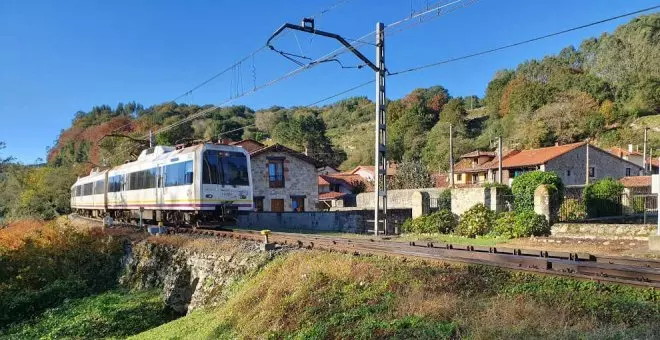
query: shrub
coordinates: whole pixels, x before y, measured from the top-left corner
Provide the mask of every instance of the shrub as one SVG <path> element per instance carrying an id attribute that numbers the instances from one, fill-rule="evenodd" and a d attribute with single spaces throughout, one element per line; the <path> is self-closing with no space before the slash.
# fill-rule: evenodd
<path id="1" fill-rule="evenodd" d="M 461 215 L 459 223 L 456 229 L 456 234 L 467 237 L 473 237 L 485 235 L 489 233 L 493 229 L 493 225 L 495 220 L 495 213 L 480 203 L 475 205 Z"/>
<path id="2" fill-rule="evenodd" d="M 495 222 L 493 232 L 495 235 L 509 238 L 513 237 L 513 227 L 516 222 L 516 216 L 515 212 L 505 212 L 500 214 L 499 214 Z"/>
<path id="3" fill-rule="evenodd" d="M 423 216 L 413 219 L 409 219 L 405 221 L 402 227 L 404 232 L 425 233 L 451 233 L 455 228 L 458 222 L 456 216 L 449 210 L 444 209 L 427 216 Z"/>
<path id="4" fill-rule="evenodd" d="M 584 219 L 586 217 L 586 213 L 584 205 L 577 199 L 573 198 L 566 198 L 562 204 L 559 211 L 559 216 L 561 216 L 562 220 L 571 221 Z"/>
<path id="5" fill-rule="evenodd" d="M 511 236 L 516 238 L 521 237 L 540 236 L 550 235 L 550 226 L 544 215 L 537 215 L 534 211 L 526 210 L 525 211 L 517 212 Z"/>
<path id="6" fill-rule="evenodd" d="M 512 191 L 515 196 L 514 204 L 516 211 L 533 210 L 534 206 L 534 193 L 539 185 L 545 185 L 549 188 L 551 196 L 551 207 L 555 212 L 561 204 L 563 197 L 564 186 L 559 176 L 551 172 L 533 171 L 522 174 L 514 179 L 512 185 Z"/>
<path id="7" fill-rule="evenodd" d="M 447 190 L 442 191 L 439 196 L 438 208 L 441 210 L 445 209 L 450 210 L 451 210 L 451 190 L 447 189 Z"/>
<path id="8" fill-rule="evenodd" d="M 591 217 L 616 216 L 622 213 L 620 199 L 624 188 L 621 183 L 611 178 L 605 178 L 588 185 L 583 192 L 583 197 L 587 215 Z"/>

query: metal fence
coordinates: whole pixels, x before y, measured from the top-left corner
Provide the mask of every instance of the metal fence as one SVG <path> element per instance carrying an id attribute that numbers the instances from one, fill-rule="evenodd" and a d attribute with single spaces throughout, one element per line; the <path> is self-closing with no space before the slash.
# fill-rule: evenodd
<path id="1" fill-rule="evenodd" d="M 631 218 L 630 222 L 636 222 L 647 223 L 649 216 L 657 216 L 657 210 L 658 196 L 654 194 L 625 194 L 614 196 L 593 197 L 587 200 L 582 195 L 573 194 L 565 196 L 560 206 L 558 213 L 558 220 L 561 222 L 572 222 L 594 220 L 602 219 L 602 220 L 618 218 Z"/>

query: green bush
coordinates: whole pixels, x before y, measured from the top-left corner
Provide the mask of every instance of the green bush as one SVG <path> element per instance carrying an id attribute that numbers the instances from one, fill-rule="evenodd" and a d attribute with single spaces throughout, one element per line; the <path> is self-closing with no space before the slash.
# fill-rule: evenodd
<path id="1" fill-rule="evenodd" d="M 441 210 L 445 209 L 450 210 L 451 210 L 451 190 L 447 189 L 447 190 L 442 191 L 439 196 L 438 208 Z"/>
<path id="2" fill-rule="evenodd" d="M 580 220 L 586 218 L 586 213 L 584 205 L 577 199 L 573 198 L 566 198 L 562 204 L 559 211 L 559 216 L 561 216 L 562 220 L 569 221 Z"/>
<path id="3" fill-rule="evenodd" d="M 511 238 L 527 237 L 532 236 L 540 236 L 549 235 L 550 231 L 550 227 L 544 215 L 537 215 L 534 211 L 528 210 L 518 212 L 507 212 L 499 214 L 499 215 L 494 225 L 493 234 L 500 236 Z"/>
<path id="4" fill-rule="evenodd" d="M 534 206 L 534 193 L 538 186 L 542 185 L 546 185 L 550 191 L 551 199 L 551 209 L 557 211 L 561 204 L 563 198 L 564 186 L 559 176 L 552 172 L 536 171 L 533 171 L 522 174 L 514 179 L 512 185 L 512 192 L 515 196 L 514 203 L 516 211 L 533 210 Z"/>
<path id="5" fill-rule="evenodd" d="M 550 234 L 550 226 L 544 215 L 537 215 L 534 211 L 528 210 L 525 211 L 517 212 L 511 236 L 516 238 L 520 237 L 539 236 L 545 236 Z"/>
<path id="6" fill-rule="evenodd" d="M 583 192 L 583 197 L 587 215 L 592 218 L 596 217 L 611 216 L 616 216 L 622 213 L 622 208 L 620 200 L 624 188 L 621 183 L 611 178 L 604 178 L 586 186 Z"/>
<path id="7" fill-rule="evenodd" d="M 455 229 L 458 222 L 456 217 L 450 210 L 444 209 L 426 216 L 421 216 L 414 219 L 409 219 L 405 221 L 402 227 L 404 232 L 421 233 L 450 233 Z"/>
<path id="8" fill-rule="evenodd" d="M 460 218 L 458 226 L 456 229 L 456 234 L 467 237 L 473 237 L 487 235 L 493 228 L 495 217 L 495 213 L 487 208 L 483 204 L 479 203 L 463 213 Z"/>
<path id="9" fill-rule="evenodd" d="M 516 222 L 516 216 L 515 212 L 506 212 L 499 214 L 495 222 L 493 232 L 497 236 L 501 236 L 509 238 L 513 237 L 512 232 L 513 234 L 513 227 Z"/>

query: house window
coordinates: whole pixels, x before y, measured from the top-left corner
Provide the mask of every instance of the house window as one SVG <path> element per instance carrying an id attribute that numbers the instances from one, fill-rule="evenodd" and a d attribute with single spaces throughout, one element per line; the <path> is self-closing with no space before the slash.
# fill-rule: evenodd
<path id="1" fill-rule="evenodd" d="M 268 164 L 269 188 L 282 188 L 285 186 L 284 177 L 284 169 L 283 160 L 270 160 Z"/>
<path id="2" fill-rule="evenodd" d="M 625 175 L 627 176 L 631 176 L 631 168 L 626 168 Z"/>
<path id="3" fill-rule="evenodd" d="M 264 201 L 264 197 L 255 197 L 253 198 L 254 210 L 257 212 L 263 212 L 264 210 L 264 205 L 263 207 Z"/>
<path id="4" fill-rule="evenodd" d="M 305 211 L 305 196 L 293 196 L 291 197 L 292 201 L 292 210 L 295 212 L 301 212 Z"/>
<path id="5" fill-rule="evenodd" d="M 566 172 L 566 176 L 569 177 L 571 176 L 571 170 L 567 170 Z"/>
<path id="6" fill-rule="evenodd" d="M 590 167 L 589 170 L 589 177 L 591 178 L 595 177 L 595 169 L 594 167 Z"/>
<path id="7" fill-rule="evenodd" d="M 462 174 L 460 173 L 456 175 L 457 181 L 461 181 L 462 179 Z"/>

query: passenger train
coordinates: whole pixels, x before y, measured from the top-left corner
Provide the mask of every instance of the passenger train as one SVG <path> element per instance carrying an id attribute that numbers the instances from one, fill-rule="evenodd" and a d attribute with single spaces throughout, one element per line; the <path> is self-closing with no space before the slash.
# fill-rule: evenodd
<path id="1" fill-rule="evenodd" d="M 71 206 L 74 211 L 82 215 L 92 217 L 103 217 L 108 216 L 121 221 L 135 221 L 140 218 L 154 222 L 166 222 L 177 225 L 193 225 L 206 222 L 225 221 L 233 217 L 239 212 L 252 210 L 252 183 L 249 153 L 241 147 L 208 143 L 184 147 L 157 146 L 142 151 L 137 160 L 106 170 L 93 169 L 88 176 L 79 178 L 71 188 Z"/>

